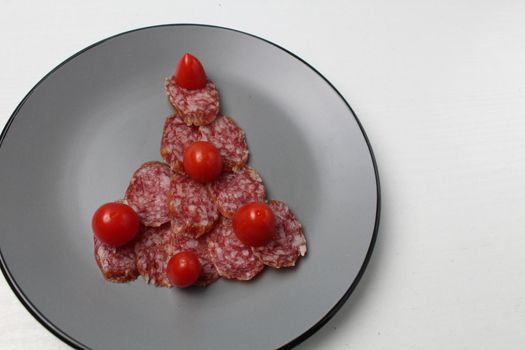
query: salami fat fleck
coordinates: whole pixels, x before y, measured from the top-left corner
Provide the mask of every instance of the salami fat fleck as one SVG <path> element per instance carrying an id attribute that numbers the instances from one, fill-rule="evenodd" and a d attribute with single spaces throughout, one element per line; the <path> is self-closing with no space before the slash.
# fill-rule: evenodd
<path id="1" fill-rule="evenodd" d="M 305 255 L 307 249 L 306 242 L 301 225 L 285 203 L 273 200 L 268 203 L 276 218 L 276 233 L 274 239 L 264 246 L 252 248 L 254 253 L 265 265 L 277 268 L 294 266 L 298 258 Z"/>
<path id="2" fill-rule="evenodd" d="M 235 235 L 233 231 L 232 225 L 230 220 L 223 218 L 220 222 L 209 235 L 208 240 L 208 247 L 212 261 L 220 275 L 228 279 L 246 280 L 250 280 L 263 270 L 264 264 L 253 253 L 250 247 L 243 244 Z"/>
<path id="3" fill-rule="evenodd" d="M 169 222 L 159 227 L 145 227 L 136 240 L 134 249 L 136 257 L 136 263 L 139 272 L 147 282 L 160 287 L 171 287 L 172 285 L 167 276 L 166 271 L 167 264 L 169 260 L 175 253 L 175 248 Z"/>
<path id="4" fill-rule="evenodd" d="M 152 161 L 143 164 L 133 175 L 125 195 L 124 203 L 130 205 L 136 212 L 140 218 L 142 223 L 147 226 L 157 227 L 169 221 L 168 208 L 168 194 L 170 183 L 170 178 L 171 172 L 169 167 L 165 164 L 156 161 Z"/>
<path id="5" fill-rule="evenodd" d="M 167 118 L 164 125 L 160 151 L 162 157 L 170 166 L 173 171 L 178 172 L 184 172 L 183 164 L 182 162 L 185 149 L 194 142 L 198 140 L 199 134 L 196 127 L 186 125 L 180 116 L 174 115 Z"/>
<path id="6" fill-rule="evenodd" d="M 236 173 L 223 173 L 218 180 L 208 185 L 210 193 L 217 204 L 220 212 L 227 218 L 232 218 L 238 208 L 245 204 L 252 202 L 264 202 L 266 198 L 265 189 L 260 176 L 252 167 L 245 167 Z"/>
<path id="7" fill-rule="evenodd" d="M 206 186 L 196 182 L 185 175 L 177 174 L 173 174 L 171 178 L 171 182 L 169 194 L 169 209 L 171 220 L 172 229 L 175 234 L 186 234 L 196 238 L 210 231 L 219 216 L 217 207 L 207 190 Z"/>
<path id="8" fill-rule="evenodd" d="M 205 287 L 219 279 L 220 277 L 213 263 L 212 263 L 210 255 L 208 251 L 208 235 L 195 239 L 185 235 L 176 235 L 174 238 L 175 254 L 180 252 L 187 251 L 194 253 L 199 259 L 202 269 L 201 274 L 195 284 L 200 287 Z"/>
<path id="9" fill-rule="evenodd" d="M 133 242 L 127 244 L 121 247 L 113 247 L 104 243 L 94 236 L 94 251 L 96 262 L 105 279 L 114 282 L 127 282 L 135 280 L 138 275 L 134 251 L 134 246 Z"/>
<path id="10" fill-rule="evenodd" d="M 219 150 L 222 157 L 225 171 L 237 171 L 244 167 L 248 159 L 248 148 L 244 131 L 237 125 L 233 119 L 227 116 L 219 116 L 214 122 L 209 125 L 200 127 L 199 130 L 201 135 L 200 139 L 203 141 L 208 141 L 215 145 Z"/>
<path id="11" fill-rule="evenodd" d="M 186 89 L 177 85 L 174 79 L 166 79 L 166 92 L 170 102 L 187 125 L 206 125 L 214 121 L 219 111 L 219 94 L 214 83 L 209 80 L 204 88 L 195 90 Z"/>

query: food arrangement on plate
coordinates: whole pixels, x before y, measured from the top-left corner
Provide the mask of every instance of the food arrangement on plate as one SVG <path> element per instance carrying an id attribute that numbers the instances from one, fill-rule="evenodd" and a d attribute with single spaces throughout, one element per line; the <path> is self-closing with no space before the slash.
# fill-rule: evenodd
<path id="1" fill-rule="evenodd" d="M 179 61 L 174 75 L 166 80 L 165 87 L 168 98 L 175 110 L 174 114 L 166 118 L 161 141 L 160 154 L 165 162 L 147 161 L 133 174 L 123 199 L 102 205 L 93 215 L 92 226 L 94 234 L 95 260 L 105 279 L 114 282 L 129 282 L 141 275 L 147 282 L 159 287 L 187 287 L 192 285 L 204 287 L 221 278 L 246 281 L 254 278 L 267 266 L 273 268 L 294 267 L 298 259 L 306 253 L 306 240 L 300 223 L 285 203 L 275 200 L 268 200 L 263 182 L 256 170 L 247 165 L 249 152 L 244 132 L 231 117 L 220 115 L 219 93 L 214 83 L 208 80 L 202 64 L 187 52 Z"/>

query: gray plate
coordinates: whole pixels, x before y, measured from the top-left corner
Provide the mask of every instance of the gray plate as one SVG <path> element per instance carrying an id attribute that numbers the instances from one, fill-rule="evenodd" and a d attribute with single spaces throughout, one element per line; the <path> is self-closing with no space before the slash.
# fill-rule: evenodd
<path id="1" fill-rule="evenodd" d="M 0 242 L 3 273 L 19 299 L 42 324 L 67 343 L 81 349 L 269 349 L 296 345 L 321 327 L 346 300 L 360 278 L 369 259 L 376 236 L 379 217 L 379 185 L 374 159 L 364 132 L 348 104 L 329 82 L 301 59 L 272 43 L 245 33 L 218 27 L 195 25 L 169 25 L 151 27 L 120 34 L 95 44 L 63 62 L 35 86 L 14 112 L 0 139 Z M 159 159 L 159 145 L 164 118 L 172 112 L 163 90 L 164 78 L 172 73 L 177 60 L 187 50 L 201 59 L 209 76 L 219 87 L 223 113 L 233 116 L 246 132 L 251 152 L 250 162 L 262 175 L 270 197 L 287 202 L 304 225 L 309 251 L 296 268 L 284 271 L 268 269 L 254 281 L 246 283 L 221 280 L 205 289 L 171 290 L 149 286 L 141 279 L 129 284 L 113 284 L 103 280 L 94 261 L 90 217 L 101 203 L 122 197 L 132 173 L 143 161 Z"/>

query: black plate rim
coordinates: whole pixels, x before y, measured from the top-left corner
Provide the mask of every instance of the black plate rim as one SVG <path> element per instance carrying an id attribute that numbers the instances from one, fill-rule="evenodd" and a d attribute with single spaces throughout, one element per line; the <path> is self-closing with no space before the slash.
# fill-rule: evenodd
<path id="1" fill-rule="evenodd" d="M 271 41 L 240 30 L 216 25 L 192 23 L 171 23 L 141 27 L 119 33 L 101 40 L 77 52 L 62 62 L 45 75 L 26 95 L 18 105 L 8 120 L 0 135 L 0 148 L 11 125 L 20 110 L 36 88 L 42 84 L 48 77 L 67 63 L 83 53 L 101 44 L 114 38 L 134 32 L 153 28 L 189 26 L 205 27 L 226 30 L 246 35 L 263 41 L 276 47 L 292 56 L 307 66 L 320 76 L 337 94 L 347 106 L 355 119 L 366 142 L 373 163 L 376 185 L 377 198 L 376 203 L 376 214 L 374 228 L 368 251 L 357 275 L 348 289 L 337 303 L 320 320 L 300 335 L 278 349 L 290 349 L 296 346 L 311 336 L 329 321 L 348 299 L 355 289 L 362 277 L 371 258 L 378 234 L 381 206 L 381 196 L 379 174 L 377 164 L 373 150 L 367 135 L 360 121 L 350 105 L 330 81 L 311 65 L 303 59 L 290 51 Z M 1 247 L 0 248 L 0 268 L 11 289 L 22 304 L 37 321 L 58 338 L 75 349 L 80 350 L 93 350 L 64 332 L 45 317 L 23 292 L 12 275 L 4 258 Z"/>

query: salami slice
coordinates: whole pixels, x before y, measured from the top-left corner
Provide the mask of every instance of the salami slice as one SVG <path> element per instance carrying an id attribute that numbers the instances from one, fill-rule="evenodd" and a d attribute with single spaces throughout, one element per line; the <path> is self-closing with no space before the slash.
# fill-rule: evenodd
<path id="1" fill-rule="evenodd" d="M 210 193 L 217 204 L 220 212 L 227 218 L 232 218 L 238 208 L 245 204 L 252 202 L 261 202 L 265 201 L 266 197 L 265 189 L 260 176 L 252 167 L 245 167 L 237 173 L 223 173 L 218 180 L 208 185 Z"/>
<path id="2" fill-rule="evenodd" d="M 219 279 L 220 277 L 215 267 L 212 262 L 208 249 L 208 235 L 195 239 L 185 235 L 178 235 L 174 237 L 175 254 L 180 252 L 187 251 L 194 253 L 199 259 L 202 269 L 201 274 L 195 284 L 200 287 L 205 287 Z"/>
<path id="3" fill-rule="evenodd" d="M 299 256 L 305 256 L 307 249 L 306 242 L 301 225 L 292 213 L 287 205 L 283 202 L 272 200 L 269 205 L 275 215 L 277 228 L 275 237 L 265 246 L 252 248 L 255 255 L 260 258 L 265 265 L 277 268 L 294 266 Z"/>
<path id="4" fill-rule="evenodd" d="M 237 171 L 244 167 L 248 159 L 248 148 L 244 131 L 240 128 L 232 118 L 227 116 L 219 116 L 212 124 L 205 126 L 201 126 L 199 129 L 202 141 L 208 141 L 215 145 L 219 150 L 222 157 L 225 171 Z"/>
<path id="5" fill-rule="evenodd" d="M 230 220 L 223 218 L 221 221 L 209 235 L 208 240 L 208 248 L 213 263 L 221 276 L 229 279 L 246 280 L 250 280 L 263 270 L 264 264 L 253 253 L 250 247 L 243 244 L 235 235 L 233 231 L 232 225 Z"/>
<path id="6" fill-rule="evenodd" d="M 160 151 L 162 157 L 169 165 L 174 172 L 184 172 L 182 161 L 185 149 L 194 142 L 198 140 L 199 134 L 196 127 L 188 126 L 185 124 L 181 117 L 177 115 L 174 115 L 167 118 L 164 125 Z"/>
<path id="7" fill-rule="evenodd" d="M 168 194 L 170 183 L 170 177 L 171 173 L 170 169 L 166 164 L 156 161 L 152 161 L 143 164 L 133 175 L 125 194 L 124 203 L 130 205 L 137 213 L 140 218 L 142 223 L 147 226 L 157 227 L 169 221 L 168 208 Z"/>
<path id="8" fill-rule="evenodd" d="M 206 186 L 196 182 L 185 175 L 177 174 L 173 174 L 171 178 L 171 182 L 169 194 L 169 210 L 171 219 L 172 231 L 176 234 L 186 234 L 196 238 L 210 231 L 219 216 L 217 207 L 207 190 Z"/>
<path id="9" fill-rule="evenodd" d="M 134 248 L 138 271 L 144 278 L 147 282 L 160 287 L 171 287 L 172 285 L 167 276 L 166 271 L 167 264 L 169 260 L 175 253 L 175 248 L 169 222 L 159 227 L 145 227 L 136 240 Z"/>
<path id="10" fill-rule="evenodd" d="M 187 125 L 206 125 L 214 121 L 219 111 L 219 94 L 214 83 L 209 80 L 203 89 L 192 90 L 186 89 L 177 85 L 173 79 L 170 78 L 166 80 L 166 91 L 169 100 L 177 112 L 182 118 Z"/>
<path id="11" fill-rule="evenodd" d="M 96 262 L 104 278 L 109 281 L 116 282 L 127 282 L 135 280 L 139 274 L 136 266 L 136 261 L 134 251 L 134 243 L 129 243 L 121 247 L 113 247 L 104 243 L 94 236 L 94 251 Z"/>

